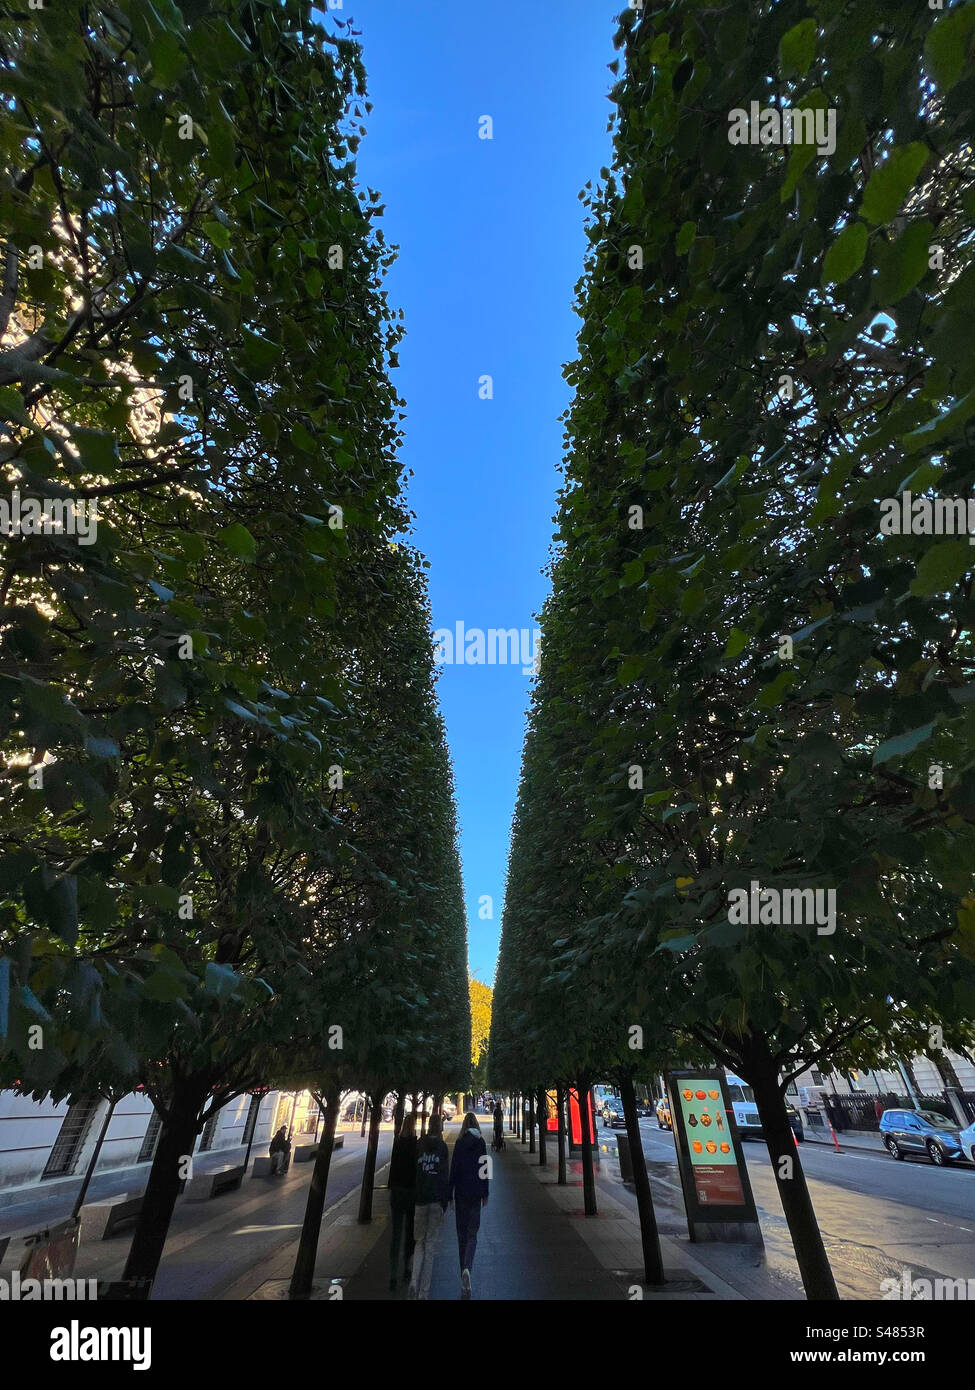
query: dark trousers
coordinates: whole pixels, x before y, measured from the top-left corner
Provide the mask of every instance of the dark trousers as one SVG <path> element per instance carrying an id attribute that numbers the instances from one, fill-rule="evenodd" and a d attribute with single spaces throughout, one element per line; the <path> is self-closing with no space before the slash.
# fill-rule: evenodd
<path id="1" fill-rule="evenodd" d="M 472 1270 L 473 1266 L 481 1215 L 481 1196 L 466 1197 L 455 1192 L 455 1209 L 459 1256 L 461 1269 Z"/>
<path id="2" fill-rule="evenodd" d="M 399 1272 L 399 1258 L 402 1249 L 404 1271 L 410 1268 L 414 1245 L 414 1228 L 415 1189 L 392 1187 L 390 1191 L 390 1206 L 392 1230 L 390 1252 L 390 1277 L 397 1277 Z"/>

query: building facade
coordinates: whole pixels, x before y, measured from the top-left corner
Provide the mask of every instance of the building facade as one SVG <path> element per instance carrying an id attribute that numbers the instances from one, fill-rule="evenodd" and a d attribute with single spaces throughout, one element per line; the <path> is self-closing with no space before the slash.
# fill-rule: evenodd
<path id="1" fill-rule="evenodd" d="M 39 1101 L 0 1090 L 0 1207 L 76 1188 L 86 1172 L 108 1116 L 109 1102 L 97 1096 L 70 1106 L 67 1102 Z M 269 1091 L 235 1098 L 208 1120 L 197 1139 L 195 1154 L 220 1151 L 242 1156 L 249 1142 L 254 1153 L 266 1153 L 272 1134 L 283 1124 L 295 1139 L 316 1134 L 319 1110 L 310 1092 Z M 161 1121 L 148 1096 L 141 1091 L 128 1094 L 116 1104 L 107 1123 L 95 1171 L 96 1175 L 131 1172 L 133 1184 L 143 1185 L 158 1143 Z"/>

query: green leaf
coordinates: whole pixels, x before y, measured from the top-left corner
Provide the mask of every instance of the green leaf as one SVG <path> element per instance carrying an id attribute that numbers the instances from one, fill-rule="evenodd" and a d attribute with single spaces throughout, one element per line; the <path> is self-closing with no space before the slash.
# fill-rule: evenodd
<path id="1" fill-rule="evenodd" d="M 225 251 L 231 243 L 231 236 L 230 229 L 214 219 L 204 221 L 203 230 L 213 245 L 219 249 Z"/>
<path id="2" fill-rule="evenodd" d="M 864 260 L 868 243 L 868 230 L 863 222 L 858 221 L 848 225 L 830 247 L 824 258 L 822 276 L 822 285 L 843 283 L 859 270 Z"/>
<path id="3" fill-rule="evenodd" d="M 683 255 L 688 252 L 694 240 L 696 233 L 696 223 L 692 221 L 685 221 L 680 228 L 676 240 L 676 254 Z"/>
<path id="4" fill-rule="evenodd" d="M 926 597 L 952 589 L 959 579 L 975 566 L 975 550 L 966 541 L 951 539 L 934 544 L 927 550 L 918 565 L 917 574 L 910 587 L 913 594 Z"/>
<path id="5" fill-rule="evenodd" d="M 779 56 L 783 71 L 787 75 L 805 76 L 815 55 L 817 38 L 817 27 L 815 19 L 807 18 L 795 25 L 782 36 L 779 45 Z"/>
<path id="6" fill-rule="evenodd" d="M 166 968 L 159 968 L 151 973 L 143 982 L 143 992 L 148 999 L 161 1003 L 171 1003 L 183 997 L 187 991 L 188 982 L 186 977 Z"/>
<path id="7" fill-rule="evenodd" d="M 934 227 L 927 218 L 912 223 L 896 241 L 889 245 L 878 247 L 876 258 L 878 272 L 874 282 L 874 299 L 880 305 L 893 305 L 918 284 L 928 269 L 929 249 L 934 237 Z"/>
<path id="8" fill-rule="evenodd" d="M 956 84 L 962 74 L 966 61 L 970 64 L 972 60 L 970 35 L 975 24 L 975 5 L 969 3 L 956 6 L 936 19 L 929 30 L 924 47 L 925 64 L 944 94 Z"/>
<path id="9" fill-rule="evenodd" d="M 895 148 L 884 162 L 872 174 L 865 188 L 861 205 L 861 215 L 869 221 L 877 225 L 889 223 L 897 216 L 908 194 L 929 158 L 929 152 L 926 146 L 918 141 Z"/>
<path id="10" fill-rule="evenodd" d="M 893 758 L 903 756 L 910 753 L 931 736 L 934 728 L 934 720 L 922 726 L 888 740 L 879 746 L 873 756 L 873 766 L 889 761 Z"/>
<path id="11" fill-rule="evenodd" d="M 164 32 L 156 37 L 150 45 L 150 55 L 152 63 L 152 85 L 162 89 L 171 88 L 186 65 L 186 57 L 175 34 L 168 32 Z"/>
<path id="12" fill-rule="evenodd" d="M 743 651 L 748 644 L 749 640 L 748 634 L 736 627 L 733 627 L 729 636 L 724 653 L 725 658 L 735 658 Z"/>
<path id="13" fill-rule="evenodd" d="M 118 444 L 114 435 L 105 431 L 75 426 L 70 429 L 71 438 L 79 453 L 82 465 L 86 471 L 101 473 L 114 471 L 119 462 Z"/>
<path id="14" fill-rule="evenodd" d="M 6 1037 L 9 1021 L 10 973 L 10 959 L 4 956 L 0 956 L 0 1037 Z"/>
<path id="15" fill-rule="evenodd" d="M 218 536 L 224 548 L 232 554 L 249 563 L 253 563 L 256 559 L 257 553 L 257 545 L 254 537 L 241 523 L 235 522 L 219 531 Z"/>
<path id="16" fill-rule="evenodd" d="M 261 368 L 268 367 L 276 361 L 281 352 L 281 346 L 246 328 L 242 328 L 242 336 L 246 359 Z"/>
<path id="17" fill-rule="evenodd" d="M 318 451 L 319 446 L 315 438 L 299 421 L 294 424 L 291 431 L 291 440 L 301 450 L 308 453 L 314 453 Z"/>
<path id="18" fill-rule="evenodd" d="M 949 434 L 959 429 L 975 411 L 975 387 L 962 398 L 954 401 L 941 415 L 935 417 L 924 425 L 904 436 L 904 446 L 909 453 L 936 443 Z"/>

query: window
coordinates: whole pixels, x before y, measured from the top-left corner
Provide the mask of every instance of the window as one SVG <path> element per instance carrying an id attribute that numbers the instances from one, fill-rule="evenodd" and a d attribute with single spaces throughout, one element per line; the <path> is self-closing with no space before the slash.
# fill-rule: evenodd
<path id="1" fill-rule="evenodd" d="M 819 1086 L 823 1084 L 823 1076 L 821 1072 L 815 1069 L 812 1069 L 812 1081 L 814 1085 Z"/>
<path id="2" fill-rule="evenodd" d="M 70 1106 L 64 1119 L 42 1175 L 42 1179 L 71 1175 L 86 1139 L 94 1116 L 100 1105 L 100 1097 L 85 1099 Z"/>
<path id="3" fill-rule="evenodd" d="M 154 1158 L 162 1126 L 162 1118 L 154 1108 L 136 1161 L 140 1163 L 149 1162 Z"/>
<path id="4" fill-rule="evenodd" d="M 204 1152 L 211 1149 L 216 1128 L 219 1117 L 219 1112 L 214 1112 L 208 1119 L 204 1127 L 197 1152 Z"/>

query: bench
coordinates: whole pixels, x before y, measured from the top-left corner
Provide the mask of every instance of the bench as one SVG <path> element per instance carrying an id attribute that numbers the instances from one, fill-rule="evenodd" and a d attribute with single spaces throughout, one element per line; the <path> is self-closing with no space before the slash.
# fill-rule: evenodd
<path id="1" fill-rule="evenodd" d="M 193 1177 L 187 1184 L 185 1191 L 186 1200 L 205 1200 L 215 1196 L 222 1192 L 236 1189 L 241 1183 L 244 1171 L 243 1164 L 237 1165 L 224 1165 Z"/>
<path id="2" fill-rule="evenodd" d="M 320 1146 L 318 1143 L 295 1146 L 293 1157 L 295 1162 L 313 1161 L 317 1158 Z M 344 1133 L 334 1136 L 333 1143 L 333 1152 L 344 1147 Z"/>
<path id="3" fill-rule="evenodd" d="M 143 1203 L 143 1194 L 124 1193 L 104 1200 L 84 1205 L 81 1209 L 81 1237 L 82 1241 L 107 1239 L 123 1223 L 137 1218 L 141 1212 Z"/>

